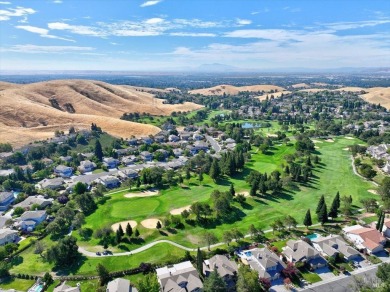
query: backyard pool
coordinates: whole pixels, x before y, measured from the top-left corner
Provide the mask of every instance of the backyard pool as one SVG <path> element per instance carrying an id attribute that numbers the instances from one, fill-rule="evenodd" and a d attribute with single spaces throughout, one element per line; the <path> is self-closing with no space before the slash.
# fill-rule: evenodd
<path id="1" fill-rule="evenodd" d="M 251 257 L 252 255 L 251 251 L 247 251 L 246 253 L 245 251 L 245 256 L 247 257 Z"/>
<path id="2" fill-rule="evenodd" d="M 31 287 L 28 291 L 29 292 L 41 292 L 43 289 L 43 284 L 33 284 L 35 285 Z"/>
<path id="3" fill-rule="evenodd" d="M 315 233 L 313 234 L 308 235 L 305 237 L 311 239 L 309 240 L 314 240 L 322 236 L 318 235 L 320 234 Z"/>

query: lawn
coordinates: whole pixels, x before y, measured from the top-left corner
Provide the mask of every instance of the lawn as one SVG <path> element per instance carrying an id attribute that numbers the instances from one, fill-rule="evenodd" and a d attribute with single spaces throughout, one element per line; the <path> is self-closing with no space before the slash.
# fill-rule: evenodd
<path id="1" fill-rule="evenodd" d="M 107 257 L 91 258 L 81 257 L 80 261 L 73 267 L 67 270 L 57 271 L 59 275 L 96 275 L 96 266 L 100 263 L 102 264 L 111 272 L 119 271 L 138 267 L 140 263 L 164 263 L 168 261 L 175 261 L 181 258 L 185 255 L 184 251 L 169 244 L 161 243 L 143 252 L 129 256 L 115 257 Z M 53 265 L 43 260 L 40 256 L 33 253 L 33 248 L 30 248 L 22 253 L 20 257 L 16 257 L 13 263 L 14 264 L 10 272 L 13 274 L 22 273 L 26 273 L 32 275 L 42 275 L 47 271 L 52 270 Z"/>
<path id="2" fill-rule="evenodd" d="M 235 203 L 237 215 L 233 222 L 210 226 L 191 226 L 185 223 L 185 228 L 167 236 L 163 236 L 156 231 L 145 229 L 139 223 L 144 219 L 150 217 L 162 218 L 168 215 L 170 210 L 189 205 L 196 201 L 208 201 L 212 189 L 228 190 L 230 184 L 234 183 L 237 192 L 248 191 L 248 186 L 244 179 L 251 169 L 269 173 L 276 169 L 280 170 L 286 154 L 290 154 L 294 152 L 293 146 L 279 145 L 272 148 L 272 153 L 263 154 L 256 149 L 252 149 L 252 159 L 248 162 L 244 171 L 233 178 L 220 180 L 216 184 L 206 174 L 201 186 L 195 177 L 189 182 L 185 181 L 186 187 L 175 186 L 161 191 L 161 196 L 128 199 L 123 197 L 127 190 L 112 195 L 105 204 L 99 206 L 98 210 L 86 219 L 86 226 L 94 229 L 129 219 L 138 221 L 138 228 L 146 242 L 158 239 L 169 239 L 184 245 L 194 247 L 202 244 L 200 238 L 207 228 L 221 240 L 223 232 L 234 227 L 239 228 L 243 233 L 247 233 L 249 226 L 254 223 L 264 229 L 268 229 L 271 222 L 288 214 L 294 217 L 301 224 L 308 208 L 312 209 L 312 213 L 317 204 L 319 197 L 324 194 L 329 207 L 337 191 L 342 195 L 352 196 L 354 204 L 359 206 L 361 198 L 372 196 L 367 190 L 373 187 L 371 183 L 364 180 L 353 174 L 348 151 L 342 150 L 351 144 L 361 142 L 342 138 L 336 138 L 334 143 L 324 142 L 315 144 L 320 148 L 316 150 L 321 158 L 321 165 L 314 170 L 314 177 L 310 183 L 301 186 L 296 190 L 286 190 L 278 196 L 274 196 L 247 198 L 244 208 Z M 97 244 L 96 239 L 89 242 L 83 242 L 82 245 L 93 246 Z M 127 248 L 131 249 L 135 246 L 129 245 Z"/>
<path id="3" fill-rule="evenodd" d="M 284 145 L 276 146 L 272 149 L 273 155 L 263 154 L 253 149 L 252 158 L 243 172 L 233 178 L 220 180 L 215 183 L 206 174 L 201 186 L 195 177 L 185 183 L 186 187 L 177 186 L 161 190 L 160 196 L 128 199 L 123 196 L 128 190 L 121 190 L 111 195 L 105 203 L 99 206 L 97 211 L 86 218 L 85 226 L 94 229 L 125 220 L 136 220 L 142 237 L 145 241 L 140 240 L 135 243 L 121 245 L 120 250 L 131 250 L 148 242 L 160 239 L 168 239 L 189 247 L 203 246 L 202 235 L 207 231 L 211 232 L 221 241 L 223 232 L 236 228 L 246 234 L 251 223 L 266 230 L 275 219 L 282 218 L 288 214 L 295 217 L 300 225 L 306 212 L 310 208 L 313 215 L 319 198 L 324 194 L 329 207 L 337 191 L 342 195 L 352 196 L 354 205 L 360 206 L 360 199 L 374 196 L 366 190 L 373 189 L 372 184 L 353 174 L 349 152 L 344 150 L 348 145 L 362 142 L 357 140 L 353 141 L 341 137 L 335 139 L 334 143 L 325 142 L 316 144 L 319 148 L 316 153 L 321 157 L 321 165 L 314 170 L 314 177 L 311 182 L 294 190 L 287 190 L 276 196 L 268 195 L 264 197 L 248 197 L 243 207 L 234 202 L 235 211 L 234 221 L 205 226 L 192 226 L 185 223 L 185 228 L 170 232 L 161 233 L 156 230 L 145 229 L 139 223 L 146 218 L 156 217 L 161 219 L 168 214 L 171 209 L 187 206 L 196 201 L 208 201 L 210 194 L 214 189 L 227 190 L 232 182 L 237 192 L 248 191 L 248 186 L 244 179 L 251 169 L 269 173 L 275 169 L 279 169 L 285 155 L 294 151 L 292 147 Z M 135 267 L 142 262 L 159 262 L 184 256 L 184 251 L 167 244 L 161 244 L 139 254 L 123 257 L 90 258 L 80 262 L 77 267 L 66 273 L 73 274 L 91 275 L 95 273 L 96 264 L 102 263 L 111 271 L 120 270 Z M 33 254 L 33 247 L 21 254 L 22 256 L 12 269 L 12 273 L 23 273 L 40 274 L 51 269 L 51 265 L 42 261 L 39 255 Z M 92 251 L 103 248 L 97 247 L 97 240 L 83 241 L 79 240 L 78 244 Z M 312 223 L 317 223 L 314 215 Z M 109 248 L 115 252 L 119 248 Z M 78 238 L 77 231 L 73 233 Z"/>
<path id="4" fill-rule="evenodd" d="M 96 280 L 91 279 L 93 280 L 79 281 L 66 281 L 66 284 L 72 287 L 76 287 L 76 286 L 79 282 L 81 291 L 97 291 L 97 287 L 98 289 L 100 287 L 99 280 L 95 279 Z M 57 279 L 51 286 L 50 285 L 46 291 L 51 292 L 53 292 L 54 288 L 58 286 L 60 283 L 59 279 L 58 281 Z"/>
<path id="5" fill-rule="evenodd" d="M 363 218 L 361 219 L 367 224 L 371 224 L 369 223 L 376 222 L 378 220 L 378 216 L 372 216 Z"/>
<path id="6" fill-rule="evenodd" d="M 314 283 L 318 282 L 322 280 L 316 273 L 313 273 L 311 272 L 306 271 L 301 273 L 303 278 L 308 282 L 310 283 Z"/>
<path id="7" fill-rule="evenodd" d="M 6 290 L 10 289 L 14 289 L 18 291 L 26 291 L 31 287 L 32 287 L 35 282 L 35 280 L 29 280 L 13 278 L 6 278 L 8 279 L 4 279 L 0 284 L 0 288 Z"/>

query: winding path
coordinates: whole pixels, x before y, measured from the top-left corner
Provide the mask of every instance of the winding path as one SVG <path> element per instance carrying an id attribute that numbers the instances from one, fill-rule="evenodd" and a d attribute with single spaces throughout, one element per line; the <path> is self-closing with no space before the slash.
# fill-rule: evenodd
<path id="1" fill-rule="evenodd" d="M 356 167 L 354 163 L 354 160 L 352 155 L 350 156 L 351 160 L 351 163 L 354 174 L 358 176 L 364 180 L 370 182 L 377 187 L 379 186 L 379 184 L 371 180 L 369 180 L 364 177 L 357 172 Z"/>
<path id="2" fill-rule="evenodd" d="M 105 256 L 111 256 L 109 257 L 116 256 L 127 256 L 138 253 L 142 252 L 156 245 L 164 243 L 167 243 L 186 251 L 194 252 L 198 249 L 196 248 L 189 248 L 177 243 L 170 240 L 158 240 L 135 249 L 131 251 L 115 253 L 110 254 Z M 96 255 L 96 253 L 88 251 L 83 247 L 79 247 L 78 251 L 82 254 L 88 257 L 103 257 L 106 255 Z M 210 249 L 213 248 L 224 245 L 226 243 L 222 242 L 221 242 L 210 245 Z M 205 247 L 200 247 L 201 250 L 208 250 L 209 246 L 203 246 Z M 271 229 L 267 230 L 265 230 L 264 233 L 268 233 L 274 231 Z M 314 224 L 310 227 L 315 227 L 320 225 L 320 223 L 316 223 L 318 224 Z M 247 238 L 251 236 L 252 235 L 248 234 L 243 237 Z M 297 225 L 298 228 L 304 227 L 306 226 L 301 225 Z"/>

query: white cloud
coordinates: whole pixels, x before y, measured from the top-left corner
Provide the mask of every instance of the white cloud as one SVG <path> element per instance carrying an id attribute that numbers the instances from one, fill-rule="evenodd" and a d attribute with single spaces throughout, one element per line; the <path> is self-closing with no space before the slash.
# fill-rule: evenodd
<path id="1" fill-rule="evenodd" d="M 36 13 L 37 12 L 33 9 L 31 8 L 19 7 L 15 7 L 17 8 L 1 9 L 0 10 L 0 21 L 4 21 L 8 20 L 12 17 L 24 17 L 28 15 Z"/>
<path id="2" fill-rule="evenodd" d="M 199 33 L 193 32 L 195 33 L 187 32 L 173 32 L 175 33 L 170 33 L 171 36 L 175 36 L 190 37 L 216 37 L 217 35 L 213 33 Z"/>
<path id="3" fill-rule="evenodd" d="M 49 29 L 56 30 L 63 30 L 68 31 L 75 34 L 93 36 L 101 37 L 107 35 L 103 32 L 98 30 L 93 27 L 88 26 L 76 25 L 70 25 L 66 23 L 58 22 L 54 22 L 56 23 L 49 23 L 48 25 Z"/>
<path id="4" fill-rule="evenodd" d="M 328 23 L 320 24 L 323 26 L 330 29 L 337 30 L 335 31 L 342 30 L 346 30 L 360 28 L 367 27 L 371 27 L 384 24 L 388 24 L 390 23 L 390 19 L 379 19 L 377 20 L 360 21 L 354 22 L 342 22 Z"/>
<path id="5" fill-rule="evenodd" d="M 1 51 L 10 52 L 32 53 L 65 53 L 86 52 L 91 51 L 95 50 L 95 49 L 91 47 L 71 46 L 42 46 L 36 45 L 29 44 L 25 45 L 15 45 L 8 48 L 1 48 Z"/>
<path id="6" fill-rule="evenodd" d="M 48 29 L 31 26 L 16 26 L 16 28 L 24 30 L 32 33 L 39 34 L 41 37 L 55 39 L 63 40 L 72 42 L 76 42 L 75 41 L 70 39 L 64 38 L 58 36 L 52 35 L 49 34 L 49 30 Z"/>
<path id="7" fill-rule="evenodd" d="M 253 22 L 251 20 L 245 19 L 239 19 L 239 17 L 236 21 L 239 26 L 249 25 Z"/>
<path id="8" fill-rule="evenodd" d="M 0 4 L 5 5 L 9 5 L 13 3 L 9 2 L 0 1 Z"/>
<path id="9" fill-rule="evenodd" d="M 62 2 L 62 0 L 54 0 L 53 3 L 57 4 L 61 4 Z"/>
<path id="10" fill-rule="evenodd" d="M 152 1 L 147 1 L 140 5 L 140 7 L 147 7 L 155 5 L 161 2 L 163 0 L 150 0 Z"/>
<path id="11" fill-rule="evenodd" d="M 152 18 L 145 20 L 145 23 L 148 24 L 156 24 L 164 22 L 164 19 L 160 18 Z"/>

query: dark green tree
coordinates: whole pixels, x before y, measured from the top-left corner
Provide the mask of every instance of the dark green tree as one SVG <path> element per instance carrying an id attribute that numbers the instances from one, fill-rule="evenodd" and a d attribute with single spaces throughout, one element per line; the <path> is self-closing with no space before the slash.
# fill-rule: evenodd
<path id="1" fill-rule="evenodd" d="M 135 237 L 137 237 L 137 239 L 140 235 L 140 233 L 137 228 L 135 231 Z"/>
<path id="2" fill-rule="evenodd" d="M 124 236 L 124 232 L 122 227 L 120 223 L 118 229 L 120 235 L 122 236 L 120 237 Z"/>
<path id="3" fill-rule="evenodd" d="M 99 161 L 102 161 L 103 159 L 103 152 L 101 144 L 99 140 L 97 139 L 95 143 L 95 146 L 94 153 L 96 157 Z"/>
<path id="4" fill-rule="evenodd" d="M 96 270 L 99 277 L 99 281 L 101 286 L 102 286 L 106 285 L 109 281 L 110 280 L 110 276 L 109 272 L 103 265 L 99 263 L 96 267 Z"/>
<path id="5" fill-rule="evenodd" d="M 133 233 L 133 231 L 131 225 L 128 223 L 126 227 L 126 235 L 129 237 L 131 237 Z"/>
<path id="6" fill-rule="evenodd" d="M 328 216 L 332 218 L 337 218 L 338 216 L 338 211 L 340 203 L 340 199 L 337 195 L 337 193 L 332 203 Z"/>
<path id="7" fill-rule="evenodd" d="M 201 277 L 203 277 L 203 255 L 199 247 L 198 247 L 197 251 L 196 262 L 196 267 Z"/>
<path id="8" fill-rule="evenodd" d="M 54 283 L 54 281 L 50 273 L 46 272 L 43 277 L 42 280 L 45 284 L 45 287 L 49 287 L 50 285 Z"/>
<path id="9" fill-rule="evenodd" d="M 139 292 L 160 292 L 160 286 L 157 280 L 157 278 L 155 274 L 153 273 L 149 273 L 151 274 L 145 275 L 138 281 L 137 286 Z"/>
<path id="10" fill-rule="evenodd" d="M 218 179 L 221 173 L 221 171 L 217 159 L 214 159 L 211 165 L 209 173 L 210 177 L 212 178 L 214 182 Z"/>
<path id="11" fill-rule="evenodd" d="M 157 230 L 158 229 L 161 229 L 162 227 L 161 223 L 159 220 L 156 225 Z"/>
<path id="12" fill-rule="evenodd" d="M 378 218 L 376 225 L 376 228 L 379 232 L 381 223 L 382 220 L 383 212 L 380 212 Z"/>
<path id="13" fill-rule="evenodd" d="M 231 184 L 230 187 L 229 191 L 232 197 L 236 196 L 235 195 L 235 191 L 234 184 Z"/>
<path id="14" fill-rule="evenodd" d="M 316 209 L 316 213 L 318 214 L 321 210 L 324 204 L 325 204 L 325 200 L 324 195 L 322 195 L 319 201 Z"/>
<path id="15" fill-rule="evenodd" d="M 227 291 L 227 287 L 226 284 L 221 276 L 219 276 L 218 271 L 216 267 L 214 267 L 214 269 L 206 279 L 204 282 L 204 292 L 223 292 Z"/>
<path id="16" fill-rule="evenodd" d="M 78 247 L 76 243 L 76 239 L 72 236 L 67 236 L 64 238 L 59 240 L 58 244 L 55 245 L 48 249 L 47 254 L 47 260 L 50 262 L 54 262 L 56 266 L 69 266 L 75 263 L 75 262 L 79 256 Z"/>
<path id="17" fill-rule="evenodd" d="M 305 228 L 310 228 L 308 227 L 312 225 L 312 221 L 310 209 L 308 209 L 305 216 L 303 224 L 305 224 L 303 225 L 307 227 Z"/>
<path id="18" fill-rule="evenodd" d="M 325 202 L 322 206 L 321 210 L 320 211 L 317 215 L 318 215 L 318 221 L 322 224 L 320 225 L 324 225 L 328 220 L 328 215 L 326 203 Z"/>
<path id="19" fill-rule="evenodd" d="M 237 292 L 253 292 L 262 291 L 261 288 L 259 281 L 259 277 L 258 273 L 254 270 L 251 270 L 248 266 L 242 265 L 239 269 L 238 271 L 237 284 L 236 286 Z"/>

